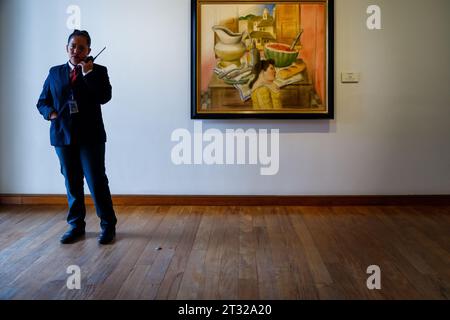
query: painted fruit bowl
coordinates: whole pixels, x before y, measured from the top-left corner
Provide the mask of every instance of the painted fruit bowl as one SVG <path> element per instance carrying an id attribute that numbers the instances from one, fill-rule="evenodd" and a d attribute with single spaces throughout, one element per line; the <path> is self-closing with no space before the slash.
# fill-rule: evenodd
<path id="1" fill-rule="evenodd" d="M 296 61 L 299 54 L 299 50 L 290 50 L 290 46 L 285 44 L 279 43 L 270 43 L 265 45 L 264 52 L 266 59 L 274 59 L 276 67 L 285 67 L 289 66 Z"/>

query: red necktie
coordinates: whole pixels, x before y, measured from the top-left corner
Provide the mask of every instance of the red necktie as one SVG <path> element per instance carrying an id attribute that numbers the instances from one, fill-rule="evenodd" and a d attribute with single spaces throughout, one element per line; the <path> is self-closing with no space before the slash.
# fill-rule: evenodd
<path id="1" fill-rule="evenodd" d="M 75 66 L 72 70 L 70 74 L 70 78 L 72 86 L 75 82 L 76 82 L 79 72 L 80 67 L 79 66 Z"/>

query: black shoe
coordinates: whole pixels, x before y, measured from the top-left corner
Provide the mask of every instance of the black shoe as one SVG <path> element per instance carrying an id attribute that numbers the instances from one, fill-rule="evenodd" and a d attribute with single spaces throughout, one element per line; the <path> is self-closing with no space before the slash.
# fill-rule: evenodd
<path id="1" fill-rule="evenodd" d="M 73 243 L 85 235 L 85 230 L 83 229 L 71 229 L 62 235 L 60 242 L 63 244 L 68 244 Z"/>
<path id="2" fill-rule="evenodd" d="M 98 238 L 98 243 L 103 245 L 111 243 L 114 240 L 115 236 L 115 230 L 105 230 L 103 231 L 102 231 Z"/>

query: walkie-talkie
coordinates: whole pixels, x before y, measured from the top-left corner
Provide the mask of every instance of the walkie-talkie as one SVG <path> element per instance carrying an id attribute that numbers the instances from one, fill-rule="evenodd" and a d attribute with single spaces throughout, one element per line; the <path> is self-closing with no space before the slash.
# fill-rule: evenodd
<path id="1" fill-rule="evenodd" d="M 106 49 L 106 45 L 95 57 L 89 56 L 84 60 L 86 63 L 90 61 L 94 62 L 99 55 Z"/>

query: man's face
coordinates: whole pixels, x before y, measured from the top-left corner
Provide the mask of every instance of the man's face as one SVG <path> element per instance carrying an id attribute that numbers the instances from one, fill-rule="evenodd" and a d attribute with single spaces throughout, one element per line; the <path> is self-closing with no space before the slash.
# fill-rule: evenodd
<path id="1" fill-rule="evenodd" d="M 73 37 L 72 37 L 69 43 L 66 47 L 67 52 L 71 63 L 75 65 L 77 65 L 86 58 L 89 54 L 91 50 L 88 46 L 87 40 L 86 37 L 82 36 L 75 36 Z"/>

